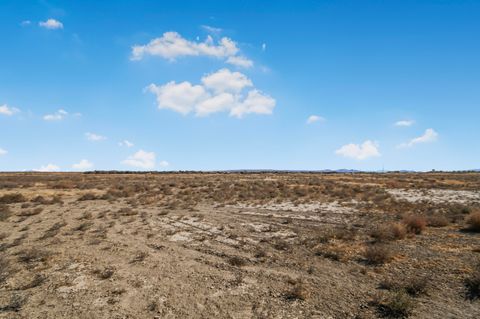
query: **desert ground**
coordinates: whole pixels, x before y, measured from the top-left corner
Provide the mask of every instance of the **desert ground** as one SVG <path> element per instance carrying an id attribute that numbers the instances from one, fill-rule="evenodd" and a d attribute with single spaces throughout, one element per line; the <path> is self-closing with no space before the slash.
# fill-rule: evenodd
<path id="1" fill-rule="evenodd" d="M 0 173 L 0 318 L 349 318 L 480 318 L 480 173 L 365 173 L 343 174 L 309 173 L 185 173 L 102 174 L 95 173 Z"/>

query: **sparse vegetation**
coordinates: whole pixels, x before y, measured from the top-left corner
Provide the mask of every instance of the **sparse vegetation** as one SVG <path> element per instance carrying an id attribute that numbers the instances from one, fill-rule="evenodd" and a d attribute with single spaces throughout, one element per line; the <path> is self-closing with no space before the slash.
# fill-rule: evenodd
<path id="1" fill-rule="evenodd" d="M 474 212 L 473 212 L 469 215 L 467 220 L 468 228 L 471 231 L 476 232 L 480 232 L 480 211 L 476 211 Z"/>
<path id="2" fill-rule="evenodd" d="M 365 254 L 365 258 L 368 264 L 375 265 L 381 265 L 388 262 L 392 260 L 393 256 L 393 251 L 391 246 L 384 244 L 373 244 L 375 245 L 370 245 L 366 247 Z"/>
<path id="3" fill-rule="evenodd" d="M 427 225 L 427 222 L 425 217 L 416 215 L 409 215 L 405 217 L 404 217 L 403 221 L 406 226 L 409 233 L 417 234 L 417 235 L 422 233 L 425 229 Z"/>

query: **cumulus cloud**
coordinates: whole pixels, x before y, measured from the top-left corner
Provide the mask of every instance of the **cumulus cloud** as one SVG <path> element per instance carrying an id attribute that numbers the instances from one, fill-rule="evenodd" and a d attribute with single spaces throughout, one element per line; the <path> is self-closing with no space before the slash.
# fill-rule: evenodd
<path id="1" fill-rule="evenodd" d="M 353 143 L 345 145 L 335 151 L 336 154 L 342 156 L 359 160 L 363 160 L 372 157 L 376 157 L 381 156 L 378 143 L 374 142 L 370 140 L 366 140 L 363 144 L 353 144 Z"/>
<path id="2" fill-rule="evenodd" d="M 60 167 L 54 164 L 50 164 L 52 163 L 45 165 L 40 167 L 39 169 L 35 169 L 34 171 L 43 172 L 52 172 L 59 171 L 60 169 Z"/>
<path id="3" fill-rule="evenodd" d="M 91 141 L 100 141 L 108 139 L 104 136 L 89 132 L 88 132 L 86 133 L 85 134 L 86 138 Z"/>
<path id="4" fill-rule="evenodd" d="M 151 84 L 147 89 L 156 95 L 158 107 L 161 109 L 169 109 L 185 115 L 191 112 L 195 105 L 209 97 L 202 85 L 193 85 L 186 81 L 178 84 L 173 81 L 161 86 L 156 86 L 155 84 Z"/>
<path id="5" fill-rule="evenodd" d="M 64 119 L 68 114 L 69 113 L 62 109 L 60 109 L 54 113 L 50 114 L 47 114 L 43 116 L 43 119 L 47 121 L 60 121 Z"/>
<path id="6" fill-rule="evenodd" d="M 325 121 L 325 118 L 322 117 L 317 115 L 312 115 L 308 117 L 306 122 L 307 124 L 311 124 L 317 122 L 321 122 Z"/>
<path id="7" fill-rule="evenodd" d="M 179 33 L 171 31 L 172 32 L 165 32 L 161 37 L 153 39 L 148 43 L 144 45 L 136 45 L 132 47 L 131 60 L 140 60 L 149 55 L 161 57 L 170 61 L 175 61 L 178 57 L 199 56 L 206 56 L 224 60 L 228 63 L 237 66 L 247 68 L 253 66 L 253 62 L 246 57 L 237 55 L 240 51 L 235 42 L 229 38 L 223 37 L 215 43 L 214 39 L 210 35 L 202 42 L 198 40 L 192 41 L 183 38 Z M 204 29 L 208 29 L 210 33 L 220 33 L 216 28 L 203 26 Z"/>
<path id="8" fill-rule="evenodd" d="M 6 155 L 8 152 L 5 150 L 1 148 L 0 149 L 0 156 Z"/>
<path id="9" fill-rule="evenodd" d="M 62 22 L 52 18 L 48 19 L 49 20 L 39 22 L 39 26 L 44 28 L 53 30 L 56 29 L 63 29 L 63 25 Z"/>
<path id="10" fill-rule="evenodd" d="M 148 152 L 141 150 L 140 150 L 129 157 L 125 160 L 121 162 L 126 165 L 143 169 L 152 169 L 156 166 L 155 165 L 156 156 L 154 152 Z"/>
<path id="11" fill-rule="evenodd" d="M 250 87 L 254 85 L 248 77 L 243 74 L 239 72 L 232 72 L 225 68 L 223 68 L 211 74 L 204 76 L 201 80 L 205 88 L 210 89 L 217 93 L 223 92 L 227 92 L 238 93 L 246 87 Z"/>
<path id="12" fill-rule="evenodd" d="M 409 142 L 398 145 L 399 148 L 410 147 L 420 143 L 428 143 L 436 141 L 438 137 L 438 133 L 434 130 L 431 128 L 429 128 L 425 130 L 424 134 L 418 137 L 411 139 Z"/>
<path id="13" fill-rule="evenodd" d="M 129 148 L 134 146 L 135 145 L 131 142 L 127 140 L 124 140 L 120 142 L 119 141 L 118 145 L 124 147 L 122 146 L 127 147 Z"/>
<path id="14" fill-rule="evenodd" d="M 19 109 L 14 107 L 10 107 L 6 104 L 2 104 L 4 105 L 0 105 L 0 115 L 10 116 L 16 113 L 20 112 L 20 110 Z"/>
<path id="15" fill-rule="evenodd" d="M 404 127 L 408 127 L 413 125 L 414 123 L 414 121 L 412 120 L 400 120 L 395 123 L 395 126 Z"/>
<path id="16" fill-rule="evenodd" d="M 233 72 L 227 69 L 222 69 L 218 71 L 204 76 L 201 80 L 202 84 L 194 85 L 187 81 L 179 83 L 172 82 L 159 86 L 152 84 L 147 87 L 147 91 L 156 94 L 157 104 L 160 109 L 169 109 L 185 115 L 189 113 L 193 112 L 198 116 L 203 116 L 222 111 L 229 112 L 230 116 L 234 116 L 240 118 L 249 113 L 264 114 L 271 114 L 276 104 L 276 100 L 254 88 L 245 92 L 247 88 L 253 87 L 252 81 L 242 73 L 238 72 Z"/>
<path id="17" fill-rule="evenodd" d="M 159 166 L 165 168 L 163 167 L 168 167 L 170 165 L 168 161 L 162 160 L 164 161 L 160 161 L 159 164 Z"/>
<path id="18" fill-rule="evenodd" d="M 72 168 L 78 170 L 87 170 L 93 168 L 94 164 L 86 159 L 81 159 L 79 163 L 76 163 L 72 165 Z"/>

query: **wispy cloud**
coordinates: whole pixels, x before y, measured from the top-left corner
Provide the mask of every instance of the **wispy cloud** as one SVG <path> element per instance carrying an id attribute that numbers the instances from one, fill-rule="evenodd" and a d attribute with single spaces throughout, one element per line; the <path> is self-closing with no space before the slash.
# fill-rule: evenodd
<path id="1" fill-rule="evenodd" d="M 413 120 L 400 120 L 395 123 L 395 126 L 403 127 L 407 127 L 411 126 L 416 122 Z"/>
<path id="2" fill-rule="evenodd" d="M 86 138 L 91 141 L 100 141 L 108 139 L 104 136 L 89 132 L 88 132 L 86 133 L 85 134 Z"/>
<path id="3" fill-rule="evenodd" d="M 216 35 L 220 34 L 223 30 L 220 28 L 210 26 L 206 25 L 201 25 L 201 28 L 207 32 L 212 34 Z"/>
<path id="4" fill-rule="evenodd" d="M 6 104 L 4 104 L 0 106 L 0 115 L 11 116 L 16 113 L 20 112 L 20 110 L 19 109 L 14 107 L 10 107 Z"/>
<path id="5" fill-rule="evenodd" d="M 60 167 L 54 164 L 50 164 L 52 163 L 46 165 L 39 167 L 41 168 L 35 169 L 34 170 L 34 171 L 43 172 L 52 172 L 59 171 L 60 169 Z"/>
<path id="6" fill-rule="evenodd" d="M 306 122 L 307 124 L 311 124 L 317 122 L 324 122 L 325 120 L 326 119 L 322 117 L 317 115 L 312 115 L 308 117 Z"/>
<path id="7" fill-rule="evenodd" d="M 399 148 L 411 147 L 417 144 L 426 143 L 430 143 L 436 141 L 438 138 L 438 134 L 434 129 L 430 128 L 425 130 L 424 134 L 418 137 L 412 139 L 408 142 L 407 143 L 403 143 L 397 146 Z"/>
<path id="8" fill-rule="evenodd" d="M 134 146 L 135 145 L 131 142 L 127 140 L 124 140 L 120 142 L 119 141 L 118 145 L 123 147 L 127 147 L 129 148 Z"/>
<path id="9" fill-rule="evenodd" d="M 46 121 L 60 121 L 64 119 L 68 114 L 68 112 L 62 109 L 59 109 L 59 110 L 51 114 L 47 114 L 43 116 L 43 119 Z"/>
<path id="10" fill-rule="evenodd" d="M 372 157 L 376 157 L 381 156 L 379 149 L 379 144 L 370 140 L 366 140 L 363 144 L 353 144 L 353 143 L 345 145 L 335 151 L 336 154 L 342 156 L 359 160 L 363 160 Z"/>
<path id="11" fill-rule="evenodd" d="M 48 19 L 49 20 L 39 22 L 39 26 L 44 28 L 52 30 L 59 29 L 63 29 L 63 23 L 55 19 L 52 18 Z"/>
<path id="12" fill-rule="evenodd" d="M 0 148 L 0 156 L 6 155 L 8 152 L 4 149 Z"/>

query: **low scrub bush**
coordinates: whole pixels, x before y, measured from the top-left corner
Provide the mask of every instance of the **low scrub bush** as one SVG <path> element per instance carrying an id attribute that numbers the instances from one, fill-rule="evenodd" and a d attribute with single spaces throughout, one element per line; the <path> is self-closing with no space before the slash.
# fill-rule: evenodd
<path id="1" fill-rule="evenodd" d="M 404 217 L 403 222 L 406 226 L 408 232 L 411 233 L 416 234 L 420 234 L 425 230 L 427 223 L 425 217 L 417 215 L 410 215 Z"/>

